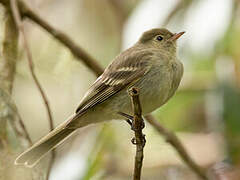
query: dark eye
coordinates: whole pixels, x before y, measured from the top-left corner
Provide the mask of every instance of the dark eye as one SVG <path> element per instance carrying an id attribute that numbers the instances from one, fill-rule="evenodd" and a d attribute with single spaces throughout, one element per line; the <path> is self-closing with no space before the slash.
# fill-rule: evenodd
<path id="1" fill-rule="evenodd" d="M 163 37 L 159 35 L 160 36 L 158 36 L 155 38 L 159 41 L 162 41 L 163 39 Z"/>

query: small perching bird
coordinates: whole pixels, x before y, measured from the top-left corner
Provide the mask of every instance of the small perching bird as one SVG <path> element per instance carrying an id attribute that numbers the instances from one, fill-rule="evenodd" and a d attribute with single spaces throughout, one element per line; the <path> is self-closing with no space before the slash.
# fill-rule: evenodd
<path id="1" fill-rule="evenodd" d="M 183 32 L 173 34 L 166 29 L 151 29 L 153 30 L 146 31 L 135 45 L 119 54 L 105 70 L 103 74 L 93 83 L 82 99 L 79 106 L 74 114 L 69 119 L 65 121 L 52 131 L 41 139 L 31 147 L 24 152 L 16 159 L 15 164 L 23 164 L 29 167 L 33 166 L 48 152 L 55 148 L 74 132 L 77 129 L 90 124 L 115 119 L 123 119 L 117 112 L 121 112 L 131 114 L 131 102 L 127 90 L 131 87 L 138 87 L 140 94 L 140 100 L 142 107 L 143 115 L 150 113 L 164 104 L 173 96 L 180 83 L 183 73 L 183 66 L 176 56 L 176 40 L 185 33 Z"/>

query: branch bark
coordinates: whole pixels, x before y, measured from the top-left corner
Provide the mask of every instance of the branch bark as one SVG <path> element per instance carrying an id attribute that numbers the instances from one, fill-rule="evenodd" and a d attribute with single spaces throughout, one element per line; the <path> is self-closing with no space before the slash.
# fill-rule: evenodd
<path id="1" fill-rule="evenodd" d="M 28 145 L 32 144 L 32 142 L 28 133 L 14 103 L 12 101 L 11 96 L 13 85 L 13 83 L 15 75 L 17 58 L 18 54 L 17 50 L 18 40 L 18 32 L 15 25 L 13 18 L 8 7 L 6 7 L 5 12 L 5 22 L 4 35 L 1 59 L 0 62 L 0 70 L 1 94 L 1 98 L 3 98 L 2 102 L 6 102 L 8 107 L 13 114 L 14 112 L 17 117 L 13 120 L 9 121 L 16 134 L 18 134 L 19 139 L 25 142 L 26 140 L 28 141 Z M 2 121 L 2 125 L 1 130 L 5 130 L 4 123 L 6 126 L 6 122 Z M 24 144 L 26 143 L 22 143 L 20 144 Z"/>
<path id="2" fill-rule="evenodd" d="M 18 36 L 18 32 L 15 25 L 11 15 L 9 12 L 9 9 L 6 9 L 5 18 L 5 27 L 3 44 L 2 57 L 1 56 L 2 60 L 0 62 L 0 70 L 1 72 L 0 77 L 1 87 L 11 94 L 14 80 L 16 67 L 17 51 Z"/>
<path id="3" fill-rule="evenodd" d="M 37 24 L 41 27 L 45 29 L 50 34 L 58 40 L 67 47 L 69 48 L 69 49 L 72 53 L 75 56 L 85 64 L 89 69 L 94 70 L 93 72 L 97 75 L 95 76 L 100 76 L 102 73 L 103 72 L 103 68 L 101 67 L 97 61 L 81 48 L 66 34 L 50 25 L 48 22 L 43 19 L 28 6 L 24 1 L 20 0 L 19 2 L 20 10 L 21 15 L 28 18 Z"/>
<path id="4" fill-rule="evenodd" d="M 32 177 L 41 177 L 42 172 L 37 170 L 32 171 L 15 166 L 13 163 L 17 153 L 24 148 L 28 147 L 31 143 L 31 140 L 18 112 L 16 106 L 11 97 L 11 95 L 15 74 L 15 69 L 17 61 L 18 53 L 17 47 L 18 43 L 18 32 L 9 8 L 9 4 L 4 7 L 4 10 L 1 6 L 1 10 L 4 11 L 0 16 L 1 20 L 0 25 L 5 30 L 0 32 L 1 51 L 0 56 L 0 91 L 0 156 L 1 162 L 0 175 L 0 179 L 9 179 L 13 180 L 22 179 L 29 180 L 34 178 Z"/>
<path id="5" fill-rule="evenodd" d="M 188 6 L 189 7 L 193 1 L 191 0 L 179 0 L 176 4 L 174 8 L 173 8 L 165 19 L 162 25 L 163 26 L 167 26 L 173 17 L 176 16 L 177 13 L 182 10 L 186 10 Z"/>
<path id="6" fill-rule="evenodd" d="M 55 28 L 42 18 L 36 13 L 36 10 L 32 10 L 28 4 L 24 1 L 22 0 L 18 0 L 19 10 L 19 12 L 23 18 L 26 17 L 28 18 L 44 29 L 55 38 L 69 49 L 75 57 L 76 57 L 82 62 L 91 70 L 97 75 L 95 76 L 100 76 L 104 70 L 94 58 L 86 52 L 79 46 L 66 34 L 59 30 Z M 7 0 L 0 0 L 1 4 L 7 5 Z"/>
<path id="7" fill-rule="evenodd" d="M 142 130 L 144 127 L 144 121 L 142 117 L 142 109 L 140 104 L 139 95 L 139 91 L 138 89 L 133 87 L 129 90 L 129 94 L 131 97 L 132 104 L 132 108 L 134 113 L 132 121 L 132 129 L 134 130 L 135 134 L 135 136 L 134 141 L 132 141 L 136 146 L 135 164 L 134 169 L 133 180 L 140 180 L 141 178 L 141 174 L 142 164 L 144 156 L 143 152 L 145 144 L 145 136 L 142 132 Z"/>
<path id="8" fill-rule="evenodd" d="M 45 105 L 48 115 L 49 120 L 50 130 L 53 130 L 54 128 L 52 114 L 47 97 L 36 75 L 34 70 L 34 66 L 31 52 L 28 44 L 27 39 L 24 28 L 19 11 L 18 4 L 16 0 L 10 0 L 10 5 L 14 20 L 19 31 L 22 35 L 23 39 L 23 45 L 25 49 L 27 56 L 29 68 L 34 81 L 44 101 Z M 55 157 L 55 152 L 53 149 L 49 168 L 47 174 L 47 179 L 49 179 L 50 170 L 52 167 Z"/>
<path id="9" fill-rule="evenodd" d="M 189 155 L 181 142 L 176 135 L 172 132 L 165 128 L 159 123 L 157 121 L 152 115 L 148 115 L 144 117 L 154 128 L 156 130 L 165 138 L 168 143 L 172 145 L 174 149 L 178 152 L 179 155 L 186 164 L 200 177 L 205 180 L 207 180 L 208 179 L 206 175 L 203 171 L 193 160 Z"/>

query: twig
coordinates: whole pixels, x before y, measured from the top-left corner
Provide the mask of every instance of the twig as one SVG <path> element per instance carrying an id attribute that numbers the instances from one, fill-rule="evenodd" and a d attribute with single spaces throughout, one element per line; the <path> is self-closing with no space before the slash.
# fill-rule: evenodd
<path id="1" fill-rule="evenodd" d="M 189 155 L 185 149 L 181 142 L 174 133 L 170 131 L 165 128 L 159 123 L 157 121 L 152 115 L 149 115 L 145 116 L 145 118 L 161 135 L 165 137 L 166 141 L 170 144 L 175 148 L 179 155 L 183 160 L 197 175 L 203 179 L 207 180 L 208 179 L 206 175 L 203 171 L 193 160 Z"/>
<path id="2" fill-rule="evenodd" d="M 144 157 L 143 152 L 146 140 L 145 141 L 145 136 L 142 132 L 142 130 L 144 127 L 144 122 L 142 116 L 142 111 L 139 99 L 139 91 L 138 89 L 133 87 L 129 90 L 129 94 L 131 97 L 133 111 L 134 113 L 132 123 L 132 129 L 134 130 L 135 134 L 135 142 L 131 141 L 135 144 L 136 144 L 136 149 L 135 162 L 134 171 L 133 180 L 140 180 L 141 178 L 141 172 L 143 159 Z"/>
<path id="3" fill-rule="evenodd" d="M 19 132 L 18 128 L 15 128 L 18 134 L 19 135 L 20 135 L 27 139 L 28 142 L 30 146 L 33 144 L 33 143 L 27 130 L 24 123 L 23 122 L 23 121 L 17 109 L 15 109 L 16 116 L 18 117 L 19 123 L 21 127 L 21 129 L 23 132 L 24 133 Z"/>
<path id="4" fill-rule="evenodd" d="M 82 62 L 91 70 L 97 75 L 95 76 L 100 76 L 103 72 L 104 70 L 95 59 L 86 52 L 79 46 L 66 34 L 59 30 L 55 28 L 47 22 L 31 9 L 23 0 L 19 0 L 18 2 L 19 6 L 19 13 L 20 11 L 22 17 L 26 17 L 28 18 L 43 28 L 50 34 L 58 40 L 67 47 L 72 53 L 75 56 Z M 1 4 L 7 5 L 7 0 L 0 0 Z"/>
<path id="5" fill-rule="evenodd" d="M 15 115 L 17 116 L 14 121 L 10 121 L 11 124 L 12 122 L 12 126 L 18 136 L 28 141 L 28 144 L 31 145 L 32 143 L 31 139 L 17 110 L 15 103 L 13 102 L 12 101 L 11 97 L 14 78 L 15 76 L 16 67 L 18 52 L 17 54 L 18 36 L 18 30 L 15 23 L 9 8 L 9 3 L 6 7 L 5 17 L 6 19 L 5 24 L 4 35 L 2 51 L 1 57 L 2 59 L 0 63 L 0 73 L 1 71 L 0 78 L 1 85 L 0 94 L 2 92 L 6 98 L 6 102 L 10 102 L 8 103 L 10 109 L 14 110 Z"/>
<path id="6" fill-rule="evenodd" d="M 27 54 L 27 57 L 30 71 L 36 85 L 39 90 L 42 97 L 44 101 L 46 109 L 47 109 L 48 117 L 49 118 L 50 130 L 53 130 L 54 128 L 53 120 L 49 104 L 47 98 L 47 97 L 34 71 L 34 66 L 31 51 L 30 53 L 30 48 L 29 48 L 25 32 L 20 15 L 17 2 L 16 0 L 10 0 L 10 5 L 13 16 L 14 19 L 20 33 L 21 31 L 23 39 L 23 44 Z M 47 177 L 49 177 L 49 172 L 52 166 L 55 156 L 55 151 L 52 151 L 52 156 L 49 167 Z"/>
<path id="7" fill-rule="evenodd" d="M 43 28 L 52 35 L 58 40 L 62 43 L 67 47 L 68 47 L 72 54 L 81 60 L 86 66 L 92 70 L 94 70 L 94 73 L 98 76 L 100 76 L 102 74 L 103 70 L 103 68 L 87 53 L 81 48 L 66 34 L 57 29 L 52 26 L 47 22 L 43 19 L 30 8 L 24 1 L 20 0 L 19 3 L 19 4 L 21 8 L 20 10 L 23 17 L 27 17 Z"/>
<path id="8" fill-rule="evenodd" d="M 180 10 L 181 10 L 182 7 L 184 3 L 184 0 L 179 0 L 181 1 L 178 1 L 174 8 L 173 8 L 165 19 L 163 23 L 163 26 L 166 26 L 177 12 Z"/>
<path id="9" fill-rule="evenodd" d="M 180 11 L 187 8 L 192 2 L 192 0 L 179 0 L 175 6 L 170 12 L 166 18 L 165 19 L 162 25 L 163 26 L 167 26 L 173 17 Z"/>

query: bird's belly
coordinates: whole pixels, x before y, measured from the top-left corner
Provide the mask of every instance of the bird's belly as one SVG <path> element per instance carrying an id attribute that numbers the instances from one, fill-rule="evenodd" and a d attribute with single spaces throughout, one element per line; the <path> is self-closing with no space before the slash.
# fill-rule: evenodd
<path id="1" fill-rule="evenodd" d="M 177 88 L 180 81 L 181 77 L 175 82 L 175 73 L 171 67 L 167 68 L 165 64 L 165 66 L 155 67 L 160 69 L 152 71 L 144 76 L 144 77 L 133 86 L 138 88 L 139 90 L 140 101 L 142 108 L 143 116 L 155 110 L 167 102 L 169 98 L 173 95 Z M 129 114 L 133 114 L 131 103 L 131 99 L 128 93 L 128 89 L 124 89 L 106 101 L 100 106 L 97 106 L 88 110 L 90 111 L 87 115 L 86 119 L 90 119 L 95 122 L 97 121 L 100 122 L 105 120 L 118 119 L 122 118 L 116 112 L 123 112 Z M 172 86 L 174 81 L 177 85 Z"/>
<path id="2" fill-rule="evenodd" d="M 156 73 L 150 73 L 149 76 L 151 76 L 150 81 L 149 79 L 144 82 L 140 82 L 139 86 L 140 92 L 140 102 L 142 102 L 142 106 L 143 114 L 147 114 L 155 110 L 164 104 L 169 98 L 169 92 L 171 91 L 172 85 L 172 76 L 171 72 L 166 69 L 165 71 L 159 71 Z M 155 76 L 157 77 L 152 77 Z M 144 83 L 144 88 L 143 86 Z"/>

